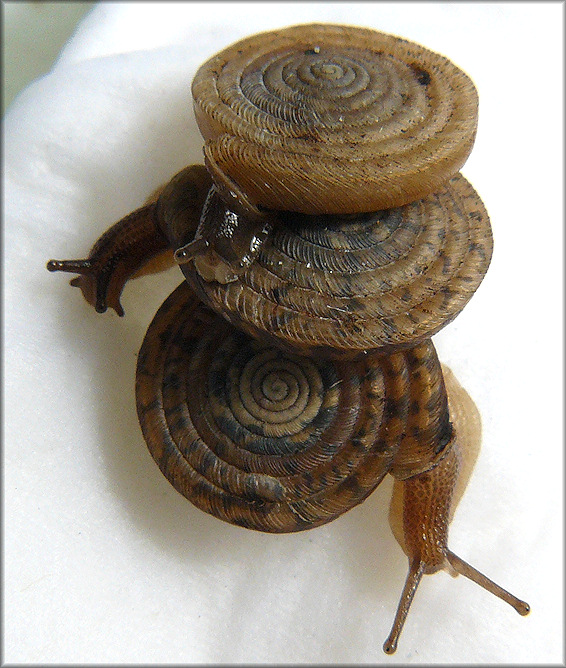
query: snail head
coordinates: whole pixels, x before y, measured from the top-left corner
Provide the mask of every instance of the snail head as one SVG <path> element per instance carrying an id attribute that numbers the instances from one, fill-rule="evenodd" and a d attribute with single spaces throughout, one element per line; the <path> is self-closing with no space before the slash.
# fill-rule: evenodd
<path id="1" fill-rule="evenodd" d="M 271 225 L 266 215 L 245 215 L 234 211 L 226 205 L 215 185 L 209 191 L 195 236 L 193 240 L 177 249 L 174 256 L 177 263 L 182 265 L 193 261 L 197 272 L 205 281 L 225 284 L 236 281 L 253 262 L 271 229 Z"/>

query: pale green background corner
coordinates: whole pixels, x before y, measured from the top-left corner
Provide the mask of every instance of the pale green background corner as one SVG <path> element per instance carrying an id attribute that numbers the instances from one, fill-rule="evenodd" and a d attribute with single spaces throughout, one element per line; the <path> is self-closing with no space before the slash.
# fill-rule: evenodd
<path id="1" fill-rule="evenodd" d="M 6 111 L 18 93 L 34 80 L 48 72 L 56 60 L 63 46 L 73 33 L 78 23 L 94 6 L 95 2 L 46 2 L 38 1 L 24 2 L 1 0 L 2 16 L 3 81 L 2 114 Z"/>

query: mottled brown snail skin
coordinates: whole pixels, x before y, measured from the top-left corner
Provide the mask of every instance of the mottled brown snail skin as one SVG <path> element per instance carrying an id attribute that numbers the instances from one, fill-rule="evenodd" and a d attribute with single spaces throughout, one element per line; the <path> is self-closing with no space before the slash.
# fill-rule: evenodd
<path id="1" fill-rule="evenodd" d="M 72 286 L 80 288 L 86 301 L 102 314 L 110 307 L 120 316 L 124 316 L 124 310 L 120 302 L 120 296 L 127 281 L 131 278 L 164 270 L 175 264 L 173 253 L 165 229 L 190 229 L 193 236 L 197 228 L 205 200 L 212 184 L 210 177 L 203 166 L 195 165 L 184 169 L 149 197 L 145 205 L 126 216 L 113 225 L 96 241 L 87 258 L 76 260 L 51 260 L 46 264 L 49 271 L 60 271 L 80 274 L 70 282 Z"/>
<path id="2" fill-rule="evenodd" d="M 287 532 L 308 529 L 329 522 L 365 499 L 389 472 L 396 478 L 391 510 L 391 527 L 409 559 L 409 573 L 393 628 L 383 650 L 392 654 L 421 575 L 443 569 L 468 576 L 524 614 L 530 608 L 457 557 L 447 548 L 448 524 L 471 471 L 479 446 L 479 417 L 472 401 L 449 373 L 447 386 L 431 340 L 391 355 L 369 357 L 361 362 L 319 361 L 282 351 L 246 336 L 201 304 L 184 283 L 163 304 L 149 328 L 139 355 L 136 379 L 137 412 L 149 450 L 166 477 L 178 491 L 199 508 L 227 522 L 260 531 Z"/>
<path id="3" fill-rule="evenodd" d="M 401 206 L 434 192 L 461 168 L 473 147 L 477 124 L 478 95 L 471 80 L 448 59 L 408 40 L 370 29 L 342 25 L 314 24 L 294 26 L 248 37 L 219 52 L 199 68 L 193 81 L 192 91 L 197 122 L 205 140 L 205 158 L 215 183 L 230 207 L 240 193 L 256 208 L 293 211 L 314 215 L 365 212 Z"/>

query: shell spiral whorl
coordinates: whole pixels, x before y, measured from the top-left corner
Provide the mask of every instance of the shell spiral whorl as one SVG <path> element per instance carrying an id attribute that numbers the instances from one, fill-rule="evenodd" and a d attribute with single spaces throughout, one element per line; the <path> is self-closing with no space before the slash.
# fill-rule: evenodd
<path id="1" fill-rule="evenodd" d="M 352 26 L 304 25 L 256 35 L 232 45 L 206 62 L 197 72 L 192 87 L 197 122 L 206 141 L 205 155 L 218 186 L 225 193 L 232 184 L 258 205 L 268 209 L 294 211 L 311 214 L 364 212 L 399 206 L 428 195 L 459 170 L 472 149 L 477 125 L 477 95 L 472 81 L 446 58 L 408 41 L 375 31 Z M 224 175 L 228 184 L 220 182 L 218 175 Z"/>
<path id="2" fill-rule="evenodd" d="M 271 235 L 261 248 L 256 260 L 238 280 L 225 284 L 205 281 L 190 263 L 183 265 L 182 270 L 189 283 L 210 307 L 250 335 L 302 353 L 344 359 L 362 358 L 368 353 L 413 345 L 430 337 L 457 316 L 471 298 L 487 271 L 492 253 L 492 238 L 489 217 L 477 193 L 461 175 L 457 175 L 437 193 L 421 200 L 395 209 L 353 216 L 317 217 L 289 214 L 274 216 Z M 192 238 L 193 231 L 170 227 L 174 245 L 181 246 Z"/>
<path id="3" fill-rule="evenodd" d="M 197 301 L 187 284 L 182 284 L 164 303 L 149 328 L 138 359 L 136 394 L 140 423 L 151 454 L 174 487 L 198 507 L 226 521 L 262 531 L 285 532 L 301 530 L 326 523 L 362 501 L 392 468 L 394 459 L 413 420 L 419 419 L 424 433 L 432 428 L 432 437 L 426 439 L 436 449 L 418 462 L 420 468 L 439 453 L 434 433 L 443 430 L 442 411 L 425 406 L 409 416 L 409 409 L 425 395 L 428 402 L 442 407 L 442 395 L 433 403 L 420 385 L 425 377 L 441 383 L 437 358 L 429 342 L 420 353 L 391 355 L 354 363 L 316 361 L 267 346 L 243 334 Z"/>

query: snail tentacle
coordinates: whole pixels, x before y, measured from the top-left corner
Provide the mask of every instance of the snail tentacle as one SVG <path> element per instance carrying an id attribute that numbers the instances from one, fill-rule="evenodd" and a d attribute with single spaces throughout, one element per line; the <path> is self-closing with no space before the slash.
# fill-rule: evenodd
<path id="1" fill-rule="evenodd" d="M 387 654 L 394 654 L 397 648 L 399 638 L 405 622 L 416 591 L 425 572 L 425 563 L 420 560 L 414 560 L 410 565 L 409 569 L 391 631 L 383 646 L 383 651 Z"/>
<path id="2" fill-rule="evenodd" d="M 132 212 L 116 223 L 100 237 L 94 245 L 87 259 L 81 260 L 50 260 L 47 264 L 48 271 L 60 271 L 80 274 L 69 282 L 72 286 L 80 288 L 86 301 L 93 306 L 98 313 L 104 313 L 108 307 L 113 308 L 119 316 L 123 317 L 124 311 L 119 299 L 126 282 L 140 271 L 142 267 L 160 255 L 165 263 L 171 265 L 171 255 L 167 239 L 159 229 L 155 220 L 156 204 L 152 203 Z"/>
<path id="3" fill-rule="evenodd" d="M 446 550 L 446 558 L 452 568 L 459 574 L 471 580 L 513 607 L 521 616 L 525 616 L 529 614 L 530 608 L 529 604 L 515 596 L 488 578 L 483 574 L 449 550 Z"/>
<path id="4" fill-rule="evenodd" d="M 192 261 L 197 255 L 205 253 L 210 247 L 210 243 L 204 237 L 200 237 L 180 247 L 175 251 L 174 256 L 175 261 L 179 264 L 185 264 Z"/>

